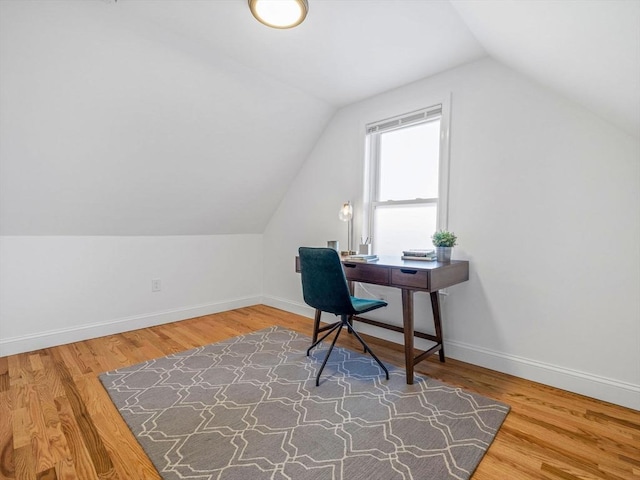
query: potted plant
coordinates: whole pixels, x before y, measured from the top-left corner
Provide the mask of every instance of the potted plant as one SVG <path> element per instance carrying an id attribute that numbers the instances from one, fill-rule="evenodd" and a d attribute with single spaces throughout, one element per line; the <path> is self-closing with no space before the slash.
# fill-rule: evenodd
<path id="1" fill-rule="evenodd" d="M 451 258 L 451 250 L 457 243 L 457 236 L 452 232 L 441 230 L 434 233 L 431 238 L 434 246 L 436 247 L 436 253 L 437 261 L 445 263 L 450 262 Z"/>

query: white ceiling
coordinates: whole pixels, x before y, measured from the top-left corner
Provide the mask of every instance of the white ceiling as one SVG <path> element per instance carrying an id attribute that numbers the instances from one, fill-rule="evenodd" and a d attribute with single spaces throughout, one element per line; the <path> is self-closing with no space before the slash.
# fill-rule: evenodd
<path id="1" fill-rule="evenodd" d="M 488 55 L 585 106 L 635 135 L 640 137 L 640 0 L 310 0 L 310 13 L 302 25 L 292 30 L 280 31 L 264 27 L 248 15 L 245 0 L 186 1 L 182 0 L 145 1 L 119 0 L 118 7 L 200 43 L 208 48 L 337 106 L 343 106 Z"/>
<path id="2" fill-rule="evenodd" d="M 640 137 L 640 1 L 636 0 L 453 0 L 310 0 L 310 14 L 301 26 L 287 31 L 266 28 L 251 16 L 246 0 L 1 0 L 0 6 L 0 230 L 3 234 L 126 235 L 261 233 L 335 109 L 488 55 L 591 110 L 636 137 Z"/>
<path id="3" fill-rule="evenodd" d="M 178 33 L 207 48 L 337 106 L 343 106 L 485 56 L 485 52 L 448 0 L 310 0 L 310 11 L 303 24 L 291 30 L 277 30 L 266 27 L 255 20 L 249 12 L 246 0 L 221 0 L 205 1 L 165 0 L 159 1 L 119 0 L 115 7 L 144 21 L 152 21 L 163 29 Z"/>

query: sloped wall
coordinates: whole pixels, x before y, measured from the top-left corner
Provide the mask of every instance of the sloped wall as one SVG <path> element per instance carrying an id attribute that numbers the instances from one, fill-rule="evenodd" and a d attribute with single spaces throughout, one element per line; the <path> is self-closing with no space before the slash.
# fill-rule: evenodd
<path id="1" fill-rule="evenodd" d="M 640 409 L 640 162 L 639 141 L 580 107 L 531 82 L 493 60 L 482 60 L 341 109 L 327 128 L 264 233 L 265 266 L 264 293 L 267 303 L 311 316 L 302 299 L 299 277 L 293 272 L 293 258 L 299 245 L 326 245 L 327 240 L 346 242 L 346 227 L 336 216 L 341 203 L 350 198 L 356 206 L 356 239 L 361 218 L 364 124 L 430 105 L 451 94 L 451 115 L 449 228 L 460 237 L 453 258 L 470 259 L 470 282 L 451 288 L 444 304 L 446 351 L 452 357 L 624 405 Z M 396 323 L 401 319 L 399 292 L 384 292 L 391 305 L 378 315 Z M 429 328 L 427 296 L 417 294 L 418 328 Z M 378 295 L 377 286 L 366 288 Z"/>
<path id="2" fill-rule="evenodd" d="M 307 93 L 267 76 L 190 39 L 155 25 L 153 21 L 128 14 L 126 5 L 97 1 L 0 1 L 0 235 L 93 235 L 132 236 L 261 234 L 292 179 L 335 109 Z"/>

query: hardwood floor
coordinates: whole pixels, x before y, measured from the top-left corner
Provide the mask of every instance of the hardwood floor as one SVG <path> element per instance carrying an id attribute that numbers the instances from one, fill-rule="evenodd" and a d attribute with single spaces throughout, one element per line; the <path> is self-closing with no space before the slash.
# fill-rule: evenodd
<path id="1" fill-rule="evenodd" d="M 80 480 L 103 479 L 135 480 L 160 478 L 113 405 L 98 379 L 100 373 L 274 325 L 278 325 L 310 335 L 313 320 L 264 306 L 257 306 L 32 352 L 0 358 L 0 479 Z M 449 359 L 442 365 L 434 358 L 419 364 L 415 371 L 507 403 L 512 409 L 492 445 L 473 476 L 473 480 L 526 479 L 640 479 L 640 412 L 610 404 Z M 368 338 L 374 351 L 383 361 L 403 366 L 402 347 L 377 339 Z M 345 334 L 339 343 L 356 348 Z"/>

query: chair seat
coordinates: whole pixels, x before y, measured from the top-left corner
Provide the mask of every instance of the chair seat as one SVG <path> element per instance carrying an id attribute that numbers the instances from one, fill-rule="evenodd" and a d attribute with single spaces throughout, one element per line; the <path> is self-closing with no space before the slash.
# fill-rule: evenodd
<path id="1" fill-rule="evenodd" d="M 387 302 L 381 300 L 373 299 L 365 299 L 351 296 L 351 301 L 353 306 L 357 314 L 363 313 L 379 308 L 387 306 Z"/>

